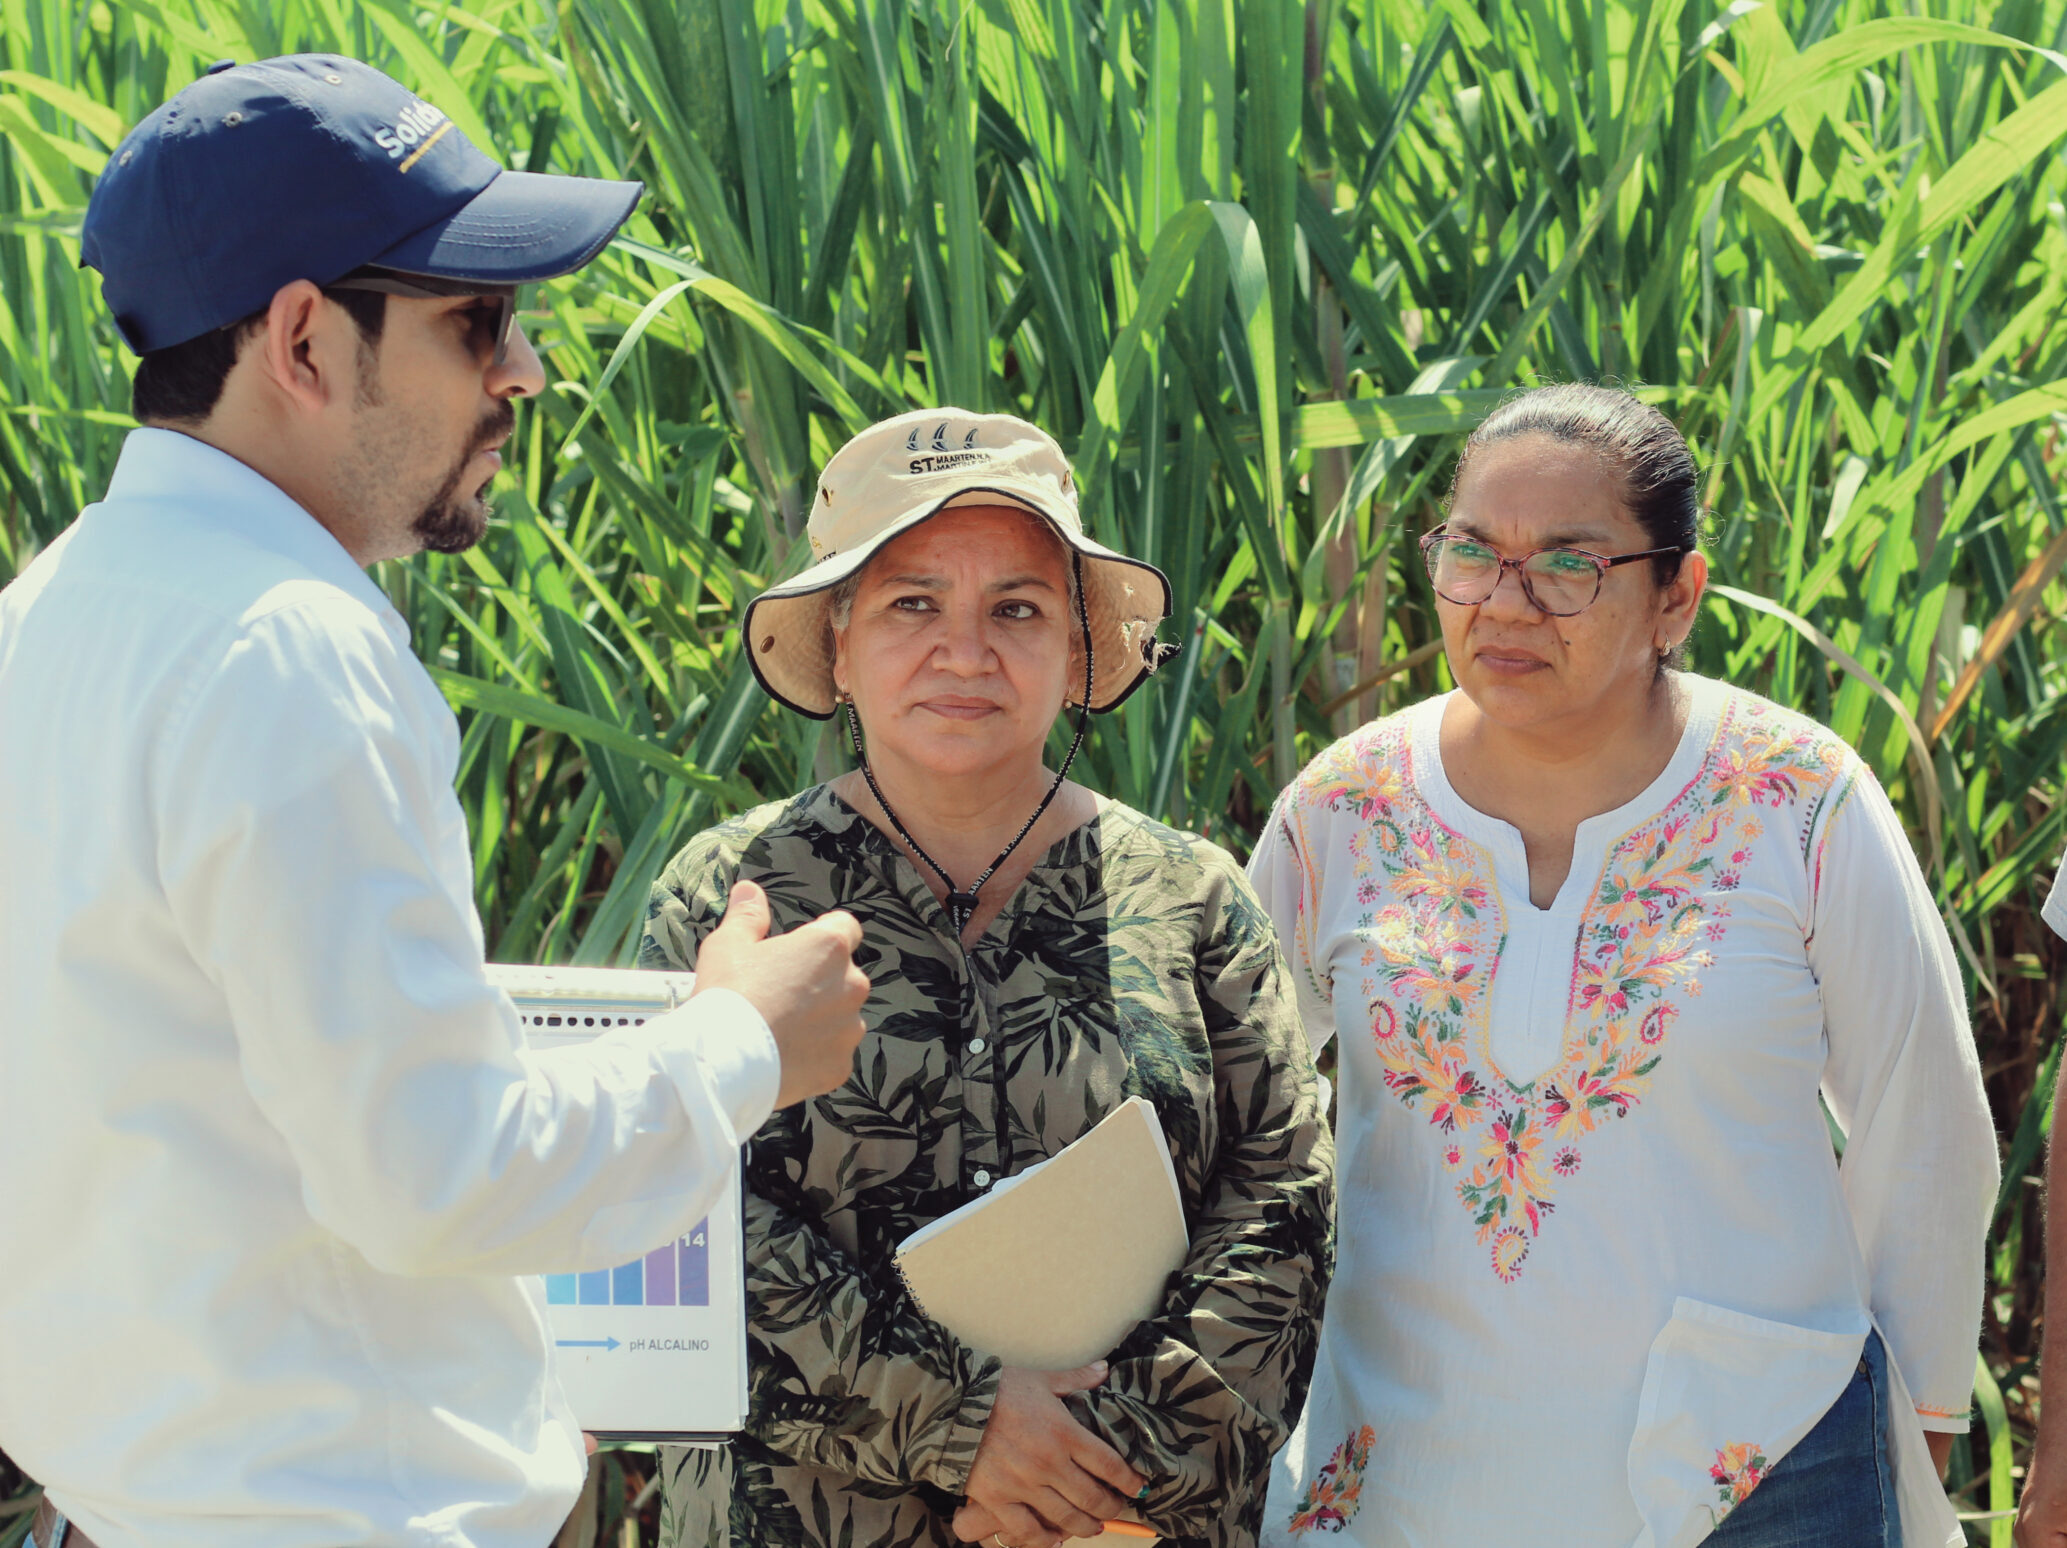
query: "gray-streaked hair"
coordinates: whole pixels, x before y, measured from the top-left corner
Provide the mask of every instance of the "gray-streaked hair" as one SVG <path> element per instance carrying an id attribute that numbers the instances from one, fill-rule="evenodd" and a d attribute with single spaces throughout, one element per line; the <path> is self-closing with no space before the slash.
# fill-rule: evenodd
<path id="1" fill-rule="evenodd" d="M 851 610 L 863 575 L 868 567 L 864 564 L 835 585 L 830 594 L 827 604 L 827 617 L 832 628 L 842 630 L 846 629 L 851 621 Z"/>

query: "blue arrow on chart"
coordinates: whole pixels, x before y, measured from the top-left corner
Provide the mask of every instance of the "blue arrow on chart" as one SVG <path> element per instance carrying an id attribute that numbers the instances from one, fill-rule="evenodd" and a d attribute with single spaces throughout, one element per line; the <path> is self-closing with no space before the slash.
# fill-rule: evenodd
<path id="1" fill-rule="evenodd" d="M 556 1340 L 556 1347 L 601 1348 L 611 1352 L 620 1347 L 620 1342 L 612 1337 L 605 1340 Z"/>

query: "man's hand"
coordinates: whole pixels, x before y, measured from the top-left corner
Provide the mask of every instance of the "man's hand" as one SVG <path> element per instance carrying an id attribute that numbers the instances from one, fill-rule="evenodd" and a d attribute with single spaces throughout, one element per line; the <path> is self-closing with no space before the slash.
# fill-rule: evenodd
<path id="1" fill-rule="evenodd" d="M 2022 1490 L 2014 1534 L 2016 1548 L 2067 1548 L 2067 1456 L 2055 1454 L 2063 1449 L 2042 1424 L 2032 1452 Z"/>
<path id="2" fill-rule="evenodd" d="M 770 910 L 764 891 L 752 882 L 742 880 L 733 886 L 723 920 L 702 943 L 697 958 L 696 992 L 723 987 L 739 993 L 755 1006 L 771 1029 L 782 1059 L 777 1107 L 784 1107 L 836 1089 L 851 1075 L 854 1054 L 865 1029 L 860 1013 L 870 991 L 870 980 L 852 963 L 852 952 L 862 939 L 859 923 L 845 911 L 832 911 L 786 934 L 769 938 Z"/>
<path id="3" fill-rule="evenodd" d="M 1079 1425 L 1061 1401 L 1060 1394 L 1091 1389 L 1103 1381 L 1107 1366 L 1101 1361 L 1072 1372 L 1044 1372 L 1008 1367 L 1001 1374 L 996 1399 L 964 1489 L 969 1503 L 956 1513 L 954 1530 L 965 1541 L 988 1541 L 995 1532 L 1014 1548 L 1053 1548 L 1066 1537 L 1099 1535 L 1105 1519 L 1117 1515 L 1144 1486 L 1144 1481 L 1111 1447 Z"/>

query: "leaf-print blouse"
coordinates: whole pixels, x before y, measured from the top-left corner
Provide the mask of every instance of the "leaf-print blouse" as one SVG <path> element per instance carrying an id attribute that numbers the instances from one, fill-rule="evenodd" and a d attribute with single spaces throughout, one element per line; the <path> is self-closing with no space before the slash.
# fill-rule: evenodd
<path id="1" fill-rule="evenodd" d="M 874 983 L 854 1077 L 834 1094 L 774 1114 L 746 1149 L 751 1420 L 727 1448 L 668 1453 L 662 1541 L 701 1548 L 888 1548 L 955 1543 L 949 1523 L 988 1418 L 1000 1365 L 926 1318 L 904 1292 L 891 1258 L 899 1240 L 1078 1138 L 1134 1094 L 1153 1101 L 1172 1149 L 1192 1244 L 1159 1316 L 1121 1344 L 1102 1387 L 1067 1400 L 1076 1416 L 1153 1482 L 1143 1515 L 1173 1543 L 1225 1548 L 1254 1542 L 1271 1455 L 1287 1437 L 1308 1379 L 1329 1266 L 1333 1159 L 1312 1063 L 1270 924 L 1239 868 L 1221 849 L 1113 803 L 1052 847 L 967 954 L 913 865 L 824 786 L 745 814 L 692 840 L 655 885 L 642 962 L 689 968 L 738 877 L 766 888 L 778 931 L 845 907 L 864 927 L 857 961 Z M 1046 1251 L 1097 1252 L 1098 1242 L 1056 1242 Z"/>
<path id="2" fill-rule="evenodd" d="M 1911 1548 L 1958 1540 L 1922 1431 L 1964 1428 L 1979 1324 L 1983 1239 L 1997 1180 L 1996 1150 L 1952 949 L 1912 850 L 1872 773 L 1825 729 L 1745 692 L 1690 676 L 1690 723 L 1662 775 L 1628 805 L 1579 825 L 1569 877 L 1548 909 L 1534 908 L 1520 833 L 1466 806 L 1446 780 L 1438 737 L 1445 697 L 1364 727 L 1322 754 L 1282 797 L 1250 869 L 1281 933 L 1309 1036 L 1338 1042 L 1339 1262 L 1307 1409 L 1275 1468 L 1262 1540 L 1284 1546 L 1330 1537 L 1371 1545 L 1691 1545 L 1713 1530 L 1719 1475 L 1740 1493 L 1809 1430 L 1854 1373 L 1869 1325 L 1882 1329 L 1899 1419 L 1890 1440 Z M 1819 1094 L 1845 1139 L 1840 1165 Z"/>

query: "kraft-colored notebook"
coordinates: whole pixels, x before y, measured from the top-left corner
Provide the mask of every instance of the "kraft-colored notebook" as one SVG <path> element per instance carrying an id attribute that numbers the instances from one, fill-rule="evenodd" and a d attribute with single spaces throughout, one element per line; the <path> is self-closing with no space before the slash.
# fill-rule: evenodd
<path id="1" fill-rule="evenodd" d="M 1107 1356 L 1137 1325 L 1159 1312 L 1170 1277 L 1183 1263 L 1189 1242 L 1175 1172 L 1155 1109 L 1145 1100 L 1134 1096 L 1059 1154 L 998 1183 L 988 1194 L 912 1234 L 899 1246 L 896 1263 L 920 1309 L 963 1341 L 1012 1365 L 1041 1370 L 1068 1370 Z M 1108 1532 L 1093 1542 L 1140 1543 Z"/>

